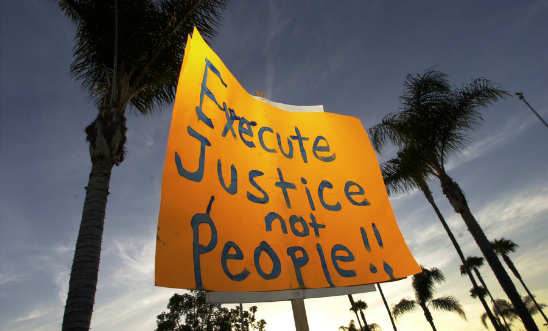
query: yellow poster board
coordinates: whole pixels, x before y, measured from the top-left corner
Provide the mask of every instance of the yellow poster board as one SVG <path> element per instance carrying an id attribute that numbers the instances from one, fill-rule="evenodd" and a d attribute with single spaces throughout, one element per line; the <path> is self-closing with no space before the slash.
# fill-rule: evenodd
<path id="1" fill-rule="evenodd" d="M 340 287 L 382 282 L 405 277 L 421 271 L 411 254 L 396 223 L 387 195 L 376 156 L 360 121 L 352 117 L 328 113 L 299 113 L 284 111 L 254 98 L 247 93 L 195 30 L 187 44 L 176 97 L 163 175 L 156 252 L 156 286 L 217 291 L 267 291 L 306 288 Z"/>

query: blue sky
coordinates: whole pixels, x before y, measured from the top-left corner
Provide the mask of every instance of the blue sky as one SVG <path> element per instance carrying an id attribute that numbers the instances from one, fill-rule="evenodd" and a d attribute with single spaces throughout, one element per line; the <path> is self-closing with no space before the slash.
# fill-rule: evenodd
<path id="1" fill-rule="evenodd" d="M 433 66 L 449 75 L 449 80 L 458 86 L 473 78 L 486 77 L 512 93 L 521 92 L 542 116 L 548 120 L 548 4 L 544 1 L 357 1 L 259 1 L 243 0 L 230 3 L 212 48 L 248 92 L 264 91 L 270 100 L 295 105 L 323 104 L 326 111 L 358 117 L 366 129 L 376 124 L 388 113 L 398 109 L 405 75 L 420 73 Z M 0 330 L 59 330 L 87 180 L 91 164 L 83 130 L 94 118 L 97 110 L 69 75 L 75 28 L 52 1 L 29 0 L 1 2 L 0 23 Z M 449 158 L 447 170 L 465 192 L 473 212 L 489 239 L 508 237 L 521 246 L 511 257 L 538 301 L 548 303 L 548 246 L 548 130 L 515 95 L 484 110 L 484 126 L 472 135 L 473 140 L 467 151 Z M 98 289 L 92 322 L 93 330 L 155 330 L 156 315 L 165 310 L 173 289 L 154 287 L 155 238 L 164 158 L 172 109 L 168 107 L 148 118 L 131 112 L 128 117 L 128 155 L 123 164 L 113 170 L 107 213 Z M 469 281 L 459 275 L 458 258 L 432 209 L 420 193 L 393 196 L 391 200 L 400 228 L 414 256 L 421 265 L 441 268 L 448 280 L 436 293 L 455 295 L 464 305 L 468 322 L 450 313 L 433 312 L 438 330 L 484 330 L 479 321 L 483 306 L 468 296 Z M 305 300 L 311 330 L 335 330 L 353 318 L 346 296 Z M 452 211 L 436 182 L 430 183 L 436 199 L 466 255 L 481 255 L 459 216 Z M 258 317 L 267 319 L 267 330 L 294 330 L 290 302 L 259 304 Z M 354 296 L 367 302 L 366 320 L 380 324 L 384 331 L 392 329 L 378 292 Z M 383 285 L 389 304 L 413 295 L 408 280 Z M 400 319 L 397 330 L 426 330 L 429 326 L 419 310 Z M 486 265 L 481 271 L 495 298 L 505 295 Z M 390 148 L 378 159 L 382 162 L 394 156 L 396 149 Z M 534 317 L 541 329 L 542 319 Z"/>

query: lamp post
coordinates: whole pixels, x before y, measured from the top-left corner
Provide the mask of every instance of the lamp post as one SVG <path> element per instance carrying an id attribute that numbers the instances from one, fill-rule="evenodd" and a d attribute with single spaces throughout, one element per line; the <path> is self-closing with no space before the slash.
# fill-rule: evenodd
<path id="1" fill-rule="evenodd" d="M 525 99 L 523 95 L 523 93 L 517 92 L 516 95 L 518 95 L 520 100 L 523 100 L 526 105 L 530 108 L 544 125 L 548 128 L 548 124 L 547 123 L 533 108 Z"/>

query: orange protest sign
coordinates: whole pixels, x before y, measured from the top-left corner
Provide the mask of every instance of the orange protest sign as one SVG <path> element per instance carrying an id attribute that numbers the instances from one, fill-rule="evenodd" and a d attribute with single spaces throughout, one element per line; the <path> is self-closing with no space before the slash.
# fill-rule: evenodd
<path id="1" fill-rule="evenodd" d="M 381 282 L 404 277 L 421 271 L 411 254 L 396 223 L 386 192 L 377 160 L 361 122 L 357 118 L 327 113 L 298 113 L 284 111 L 254 98 L 246 92 L 196 31 L 188 42 L 179 82 L 168 143 L 162 185 L 156 252 L 156 286 L 219 291 L 261 291 L 348 286 Z"/>

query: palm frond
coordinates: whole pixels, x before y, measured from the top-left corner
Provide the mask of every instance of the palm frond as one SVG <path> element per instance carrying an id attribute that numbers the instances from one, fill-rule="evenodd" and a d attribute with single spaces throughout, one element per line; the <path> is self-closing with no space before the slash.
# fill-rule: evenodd
<path id="1" fill-rule="evenodd" d="M 396 113 L 389 113 L 383 118 L 381 122 L 368 130 L 368 134 L 372 145 L 377 153 L 382 154 L 382 150 L 385 145 L 389 141 L 398 146 L 404 146 L 405 140 L 401 138 L 405 136 L 402 134 L 405 130 L 405 123 L 400 120 L 400 114 Z"/>
<path id="2" fill-rule="evenodd" d="M 500 99 L 504 99 L 509 93 L 501 89 L 495 83 L 483 78 L 475 79 L 459 88 L 454 87 L 447 81 L 447 75 L 431 68 L 420 74 L 407 76 L 404 84 L 405 88 L 403 95 L 399 98 L 401 105 L 399 111 L 390 113 L 377 125 L 368 130 L 371 142 L 376 151 L 380 153 L 388 141 L 401 149 L 408 147 L 412 147 L 422 151 L 425 155 L 431 168 L 439 173 L 444 171 L 443 166 L 449 155 L 464 150 L 469 144 L 471 140 L 469 134 L 480 126 L 483 120 L 479 110 Z"/>
<path id="3" fill-rule="evenodd" d="M 361 300 L 357 300 L 355 303 L 355 307 L 359 310 L 366 310 L 368 307 L 367 303 L 365 301 Z"/>
<path id="4" fill-rule="evenodd" d="M 392 306 L 392 316 L 393 314 L 395 320 L 400 317 L 404 314 L 410 312 L 415 309 L 415 308 L 417 304 L 415 300 L 410 300 L 405 298 L 400 300 L 400 302 L 395 305 Z"/>
<path id="5" fill-rule="evenodd" d="M 188 35 L 197 27 L 206 40 L 215 37 L 215 30 L 222 18 L 221 13 L 226 7 L 229 0 L 117 0 L 117 7 L 114 0 L 60 0 L 58 4 L 68 17 L 77 25 L 76 42 L 74 50 L 75 59 L 71 66 L 71 74 L 76 80 L 81 81 L 83 89 L 89 92 L 90 97 L 99 107 L 109 94 L 111 84 L 120 84 L 124 78 L 127 95 L 124 100 L 119 100 L 119 107 L 129 103 L 144 115 L 173 101 Z M 115 51 L 115 39 L 117 39 L 117 48 Z M 117 81 L 112 81 L 115 76 Z"/>
<path id="6" fill-rule="evenodd" d="M 481 316 L 481 321 L 483 326 L 487 329 L 488 329 L 488 326 L 487 321 L 488 317 L 487 313 L 483 313 Z"/>
<path id="7" fill-rule="evenodd" d="M 355 324 L 355 322 L 352 318 L 350 321 L 348 326 L 339 326 L 338 330 L 343 331 L 357 331 L 357 328 Z"/>
<path id="8" fill-rule="evenodd" d="M 423 155 L 417 150 L 411 147 L 408 147 L 401 150 L 397 153 L 397 157 L 385 162 L 381 165 L 381 169 L 387 192 L 389 195 L 393 193 L 405 193 L 424 186 L 430 179 L 433 173 Z"/>
<path id="9" fill-rule="evenodd" d="M 474 268 L 479 269 L 484 263 L 484 259 L 483 257 L 469 256 L 466 259 L 466 263 L 469 268 Z"/>
<path id="10" fill-rule="evenodd" d="M 467 266 L 465 265 L 460 265 L 459 268 L 461 276 L 467 275 Z"/>
<path id="11" fill-rule="evenodd" d="M 417 274 L 412 277 L 412 286 L 415 292 L 416 298 L 421 302 L 425 304 L 432 299 L 435 291 L 435 285 L 436 283 L 440 284 L 446 280 L 443 274 L 439 269 L 434 267 L 429 269 L 427 269 L 422 266 L 421 267 L 423 271 Z"/>
<path id="12" fill-rule="evenodd" d="M 495 240 L 491 242 L 491 244 L 496 253 L 500 254 L 501 255 L 507 255 L 512 252 L 515 252 L 519 247 L 520 246 L 512 241 L 513 240 L 508 239 L 503 238 L 499 239 L 495 239 Z"/>
<path id="13" fill-rule="evenodd" d="M 444 296 L 430 301 L 430 303 L 435 310 L 442 311 L 452 312 L 457 314 L 463 319 L 467 320 L 466 315 L 459 301 L 455 297 L 451 296 Z"/>
<path id="14" fill-rule="evenodd" d="M 531 315 L 533 315 L 537 313 L 539 313 L 539 306 L 541 310 L 542 309 L 546 308 L 548 306 L 544 303 L 538 303 L 537 301 L 538 307 L 536 305 L 532 297 L 528 295 L 523 297 L 523 301 L 527 308 L 527 309 Z"/>
<path id="15" fill-rule="evenodd" d="M 479 297 L 481 297 L 483 298 L 487 296 L 487 290 L 482 286 L 477 286 L 479 287 L 470 289 L 470 296 L 475 299 Z"/>
<path id="16" fill-rule="evenodd" d="M 519 316 L 517 312 L 513 306 L 510 302 L 504 299 L 495 299 L 495 301 L 493 307 L 493 311 L 495 315 L 504 317 L 507 321 L 511 322 L 518 318 L 519 318 Z"/>

